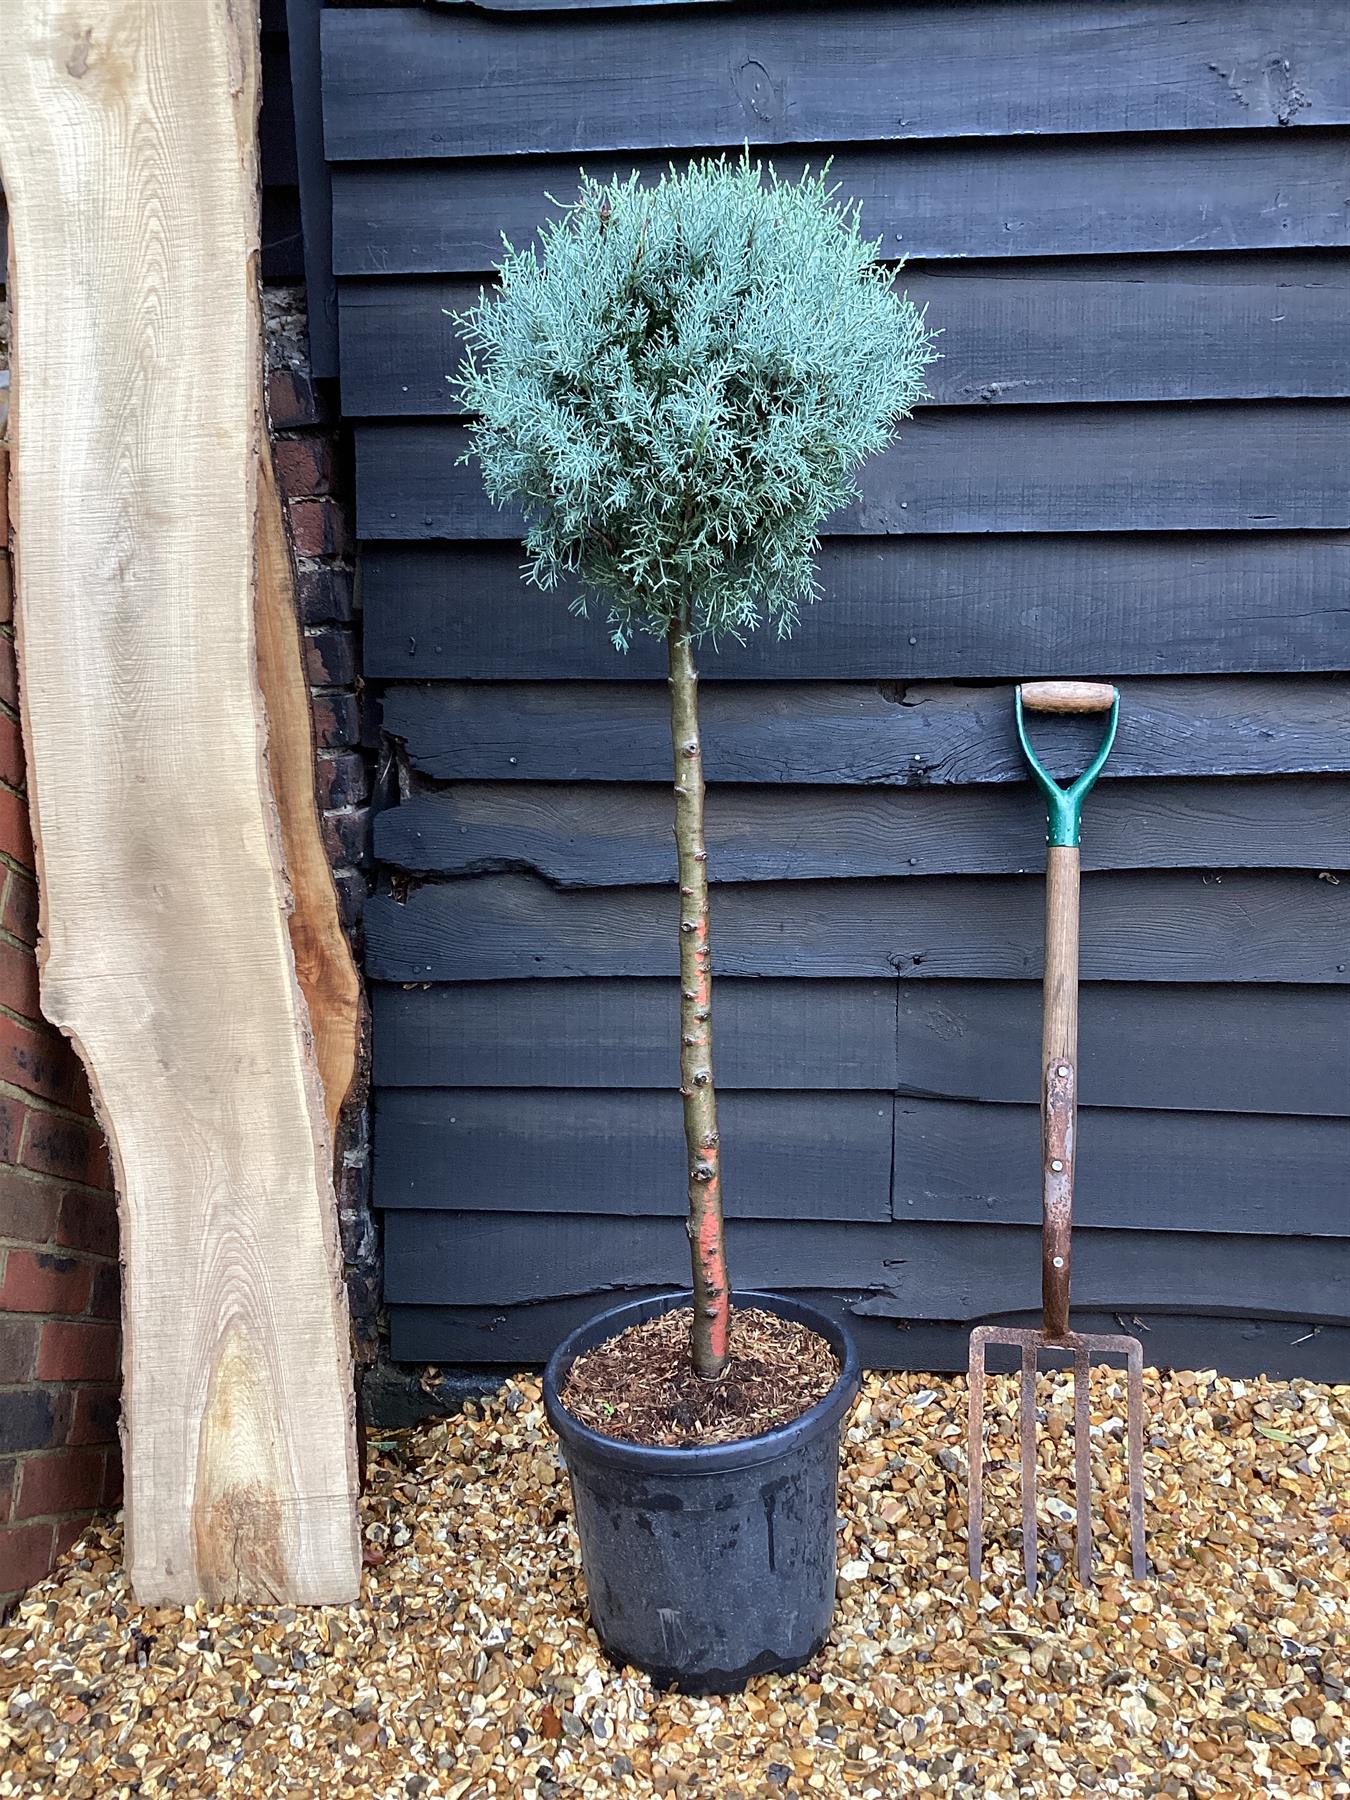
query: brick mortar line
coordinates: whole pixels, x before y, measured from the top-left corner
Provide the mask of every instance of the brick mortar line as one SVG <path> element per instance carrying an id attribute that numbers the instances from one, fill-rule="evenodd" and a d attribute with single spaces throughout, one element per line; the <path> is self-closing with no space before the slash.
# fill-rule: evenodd
<path id="1" fill-rule="evenodd" d="M 117 1202 L 116 1189 L 94 1186 L 70 1177 L 32 1169 L 24 1165 L 0 1162 L 0 1172 L 41 1183 L 53 1184 L 63 1190 L 72 1190 L 82 1197 L 97 1197 L 115 1206 Z M 74 1115 L 82 1125 L 101 1131 L 102 1127 L 88 1115 Z"/>
<path id="2" fill-rule="evenodd" d="M 87 1129 L 101 1130 L 97 1120 L 86 1113 L 80 1113 L 37 1095 L 6 1080 L 0 1078 L 0 1096 L 20 1100 L 32 1110 L 42 1112 L 82 1126 Z M 63 1176 L 50 1177 L 50 1179 L 64 1180 Z M 8 1164 L 0 1164 L 3 1168 L 15 1166 Z M 96 1193 L 108 1190 L 90 1189 Z"/>
<path id="3" fill-rule="evenodd" d="M 0 1231 L 0 1250 L 23 1249 L 42 1255 L 50 1255 L 97 1263 L 105 1266 L 120 1265 L 120 1255 L 108 1255 L 98 1252 L 60 1244 L 50 1239 L 38 1241 L 27 1237 L 19 1237 Z M 58 1314 L 12 1313 L 0 1306 L 0 1317 L 38 1317 L 53 1316 L 69 1318 L 83 1315 Z M 108 1190 L 94 1190 L 104 1193 Z"/>

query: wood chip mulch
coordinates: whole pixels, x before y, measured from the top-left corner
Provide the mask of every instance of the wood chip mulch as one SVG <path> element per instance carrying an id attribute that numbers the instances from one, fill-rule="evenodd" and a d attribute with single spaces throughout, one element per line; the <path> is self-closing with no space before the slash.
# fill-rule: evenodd
<path id="1" fill-rule="evenodd" d="M 690 1358 L 691 1308 L 683 1306 L 631 1327 L 576 1359 L 560 1394 L 568 1411 L 586 1425 L 609 1436 L 647 1446 L 714 1445 L 765 1432 L 795 1419 L 827 1395 L 838 1377 L 839 1364 L 828 1343 L 809 1327 L 754 1306 L 733 1310 L 728 1365 L 716 1383 L 696 1376 Z"/>
<path id="2" fill-rule="evenodd" d="M 658 1694 L 637 1673 L 609 1668 L 585 1622 L 565 1482 L 534 1378 L 517 1379 L 485 1407 L 375 1447 L 363 1529 L 370 1559 L 359 1604 L 308 1610 L 277 1606 L 146 1608 L 133 1601 L 122 1572 L 120 1524 L 92 1529 L 0 1632 L 0 1796 L 143 1797 L 285 1796 L 292 1800 L 516 1800 L 669 1795 L 681 1800 L 901 1800 L 911 1795 L 1210 1798 L 1350 1795 L 1350 1388 L 1148 1372 L 1146 1466 L 1153 1579 L 1130 1580 L 1125 1539 L 1122 1381 L 1105 1371 L 1093 1379 L 1092 1439 L 1099 1514 L 1099 1587 L 1083 1593 L 1071 1579 L 1069 1381 L 1056 1374 L 1041 1379 L 1041 1528 L 1047 1578 L 1033 1601 L 1020 1588 L 1014 1381 L 989 1381 L 990 1477 L 986 1584 L 974 1589 L 965 1574 L 964 1380 L 903 1375 L 869 1378 L 846 1434 L 837 1630 L 816 1663 L 792 1678 L 763 1678 L 729 1701 Z"/>

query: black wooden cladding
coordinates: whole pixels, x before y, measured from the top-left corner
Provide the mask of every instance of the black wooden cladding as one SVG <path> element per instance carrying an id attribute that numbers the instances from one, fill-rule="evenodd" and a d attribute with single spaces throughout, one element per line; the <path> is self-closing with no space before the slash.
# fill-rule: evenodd
<path id="1" fill-rule="evenodd" d="M 829 1093 L 732 1091 L 722 1098 L 727 1216 L 740 1219 L 966 1222 L 974 1226 L 1040 1224 L 1039 1109 L 839 1091 Z M 517 1090 L 385 1089 L 378 1098 L 374 1199 L 383 1208 L 682 1218 L 686 1207 L 682 1128 L 668 1090 L 539 1090 L 524 1107 Z M 1075 1222 L 1089 1228 L 1350 1238 L 1350 1120 L 1097 1109 L 1080 1117 Z"/>
<path id="2" fill-rule="evenodd" d="M 1033 264 L 906 268 L 895 283 L 940 322 L 942 358 L 927 372 L 928 405 L 1023 404 L 1336 397 L 1350 392 L 1350 363 L 1330 363 L 1321 348 L 1350 312 L 1350 278 L 1342 264 L 1308 253 L 1300 256 L 1177 258 L 1165 268 L 1149 267 L 1146 259 L 1094 259 Z M 477 277 L 346 283 L 342 299 L 345 409 L 351 416 L 396 417 L 460 413 L 456 388 L 446 376 L 458 371 L 464 352 L 453 318 L 474 303 L 482 288 Z"/>
<path id="3" fill-rule="evenodd" d="M 1343 247 L 1350 243 L 1343 133 L 1310 130 L 1293 133 L 1228 133 L 1143 137 L 1136 141 L 1070 139 L 838 150 L 830 168 L 843 193 L 863 201 L 863 226 L 888 260 L 1025 257 Z M 340 165 L 333 170 L 334 256 L 338 275 L 485 274 L 501 260 L 503 234 L 519 247 L 531 242 L 541 222 L 556 213 L 546 197 L 566 203 L 580 173 L 576 160 L 542 157 L 471 163 Z M 586 158 L 590 175 L 659 178 L 671 159 L 650 155 L 619 159 Z M 775 164 L 786 178 L 798 174 L 811 159 L 777 154 Z"/>
<path id="4" fill-rule="evenodd" d="M 729 884 L 716 897 L 717 968 L 727 976 L 885 977 L 897 972 L 908 980 L 1038 979 L 1042 960 L 1043 884 L 1039 877 L 931 877 L 927 879 Z M 1323 880 L 1318 873 L 1238 872 L 1089 873 L 1083 880 L 1082 976 L 1087 981 L 1346 983 L 1350 978 L 1350 881 Z M 407 982 L 673 975 L 678 962 L 672 893 L 657 887 L 560 892 L 535 876 L 512 874 L 426 883 L 402 898 L 378 895 L 367 908 L 368 970 L 375 979 Z"/>
<path id="5" fill-rule="evenodd" d="M 1306 532 L 1089 534 L 826 540 L 819 557 L 820 596 L 786 642 L 762 631 L 701 658 L 708 680 L 963 680 L 1093 672 L 1126 675 L 1285 673 L 1341 670 L 1350 628 L 1350 535 Z M 664 645 L 640 636 L 626 656 L 615 653 L 602 616 L 579 621 L 567 611 L 565 596 L 522 587 L 517 545 L 371 543 L 364 555 L 365 673 L 381 680 L 627 680 L 665 676 Z"/>
<path id="6" fill-rule="evenodd" d="M 1350 1328 L 1307 1321 L 1141 1314 L 1135 1308 L 1115 1313 L 1075 1308 L 1074 1321 L 1081 1330 L 1102 1333 L 1137 1332 L 1145 1346 L 1149 1364 L 1167 1368 L 1220 1368 L 1234 1376 L 1266 1375 L 1291 1380 L 1340 1382 L 1350 1364 Z M 397 1306 L 391 1309 L 391 1353 L 397 1361 L 482 1364 L 513 1368 L 543 1362 L 566 1334 L 592 1317 L 600 1304 L 592 1294 L 506 1308 L 439 1305 Z M 967 1367 L 969 1323 L 876 1318 L 858 1310 L 868 1302 L 853 1293 L 806 1289 L 798 1296 L 848 1325 L 867 1368 L 962 1372 Z M 990 1349 L 989 1371 L 1014 1368 L 1017 1353 Z M 627 1291 L 622 1298 L 648 1298 L 659 1290 L 648 1287 Z M 1027 1316 L 995 1315 L 1003 1323 L 1028 1323 Z M 1111 1383 L 1114 1378 L 1103 1371 L 1093 1381 Z M 953 1476 L 953 1497 L 964 1503 Z"/>
<path id="7" fill-rule="evenodd" d="M 541 1091 L 523 1108 L 518 1091 L 408 1089 L 382 1091 L 377 1104 L 376 1203 L 382 1207 L 501 1210 L 505 1204 L 520 1211 L 682 1217 L 687 1205 L 682 1123 L 665 1086 L 659 1091 Z M 723 1097 L 718 1121 L 726 1139 L 724 1167 L 727 1190 L 736 1189 L 734 1209 L 742 1218 L 883 1221 L 891 1217 L 892 1096 L 854 1091 L 815 1096 L 796 1092 L 735 1092 Z"/>
<path id="8" fill-rule="evenodd" d="M 1120 678 L 1121 735 L 1085 818 L 1080 1158 L 1074 1301 L 1085 1328 L 1138 1327 L 1151 1360 L 1344 1379 L 1350 1364 L 1350 965 L 1350 862 L 1349 505 L 1341 475 L 1350 421 L 1345 321 L 1350 44 L 1328 0 L 914 0 L 906 5 L 496 3 L 480 8 L 329 10 L 324 35 L 345 405 L 356 432 L 366 658 L 406 775 L 403 803 L 378 821 L 377 851 L 396 871 L 366 915 L 375 1012 L 375 1198 L 386 1209 L 393 1353 L 420 1361 L 537 1361 L 606 1295 L 684 1282 L 664 653 L 651 639 L 615 655 L 605 626 L 521 585 L 520 521 L 486 505 L 448 382 L 461 353 L 453 320 L 490 277 L 505 235 L 526 245 L 587 171 L 652 179 L 690 152 L 762 144 L 784 175 L 823 160 L 941 336 L 927 404 L 822 541 L 819 598 L 786 644 L 765 633 L 703 654 L 720 1048 L 734 1279 L 806 1293 L 858 1330 L 869 1363 L 958 1368 L 972 1320 L 1036 1316 L 1042 821 L 1012 731 L 1009 682 L 1038 674 Z M 1059 775 L 1078 768 L 1099 722 L 1037 720 L 1034 734 Z"/>
<path id="9" fill-rule="evenodd" d="M 1040 989 L 1032 982 L 724 979 L 717 985 L 717 1077 L 722 1090 L 876 1090 L 908 1096 L 1029 1104 L 1039 1099 Z M 1085 1106 L 1342 1117 L 1350 1112 L 1350 1012 L 1342 989 L 1287 986 L 1154 986 L 1136 983 L 1089 983 L 1081 995 L 1080 1092 Z M 374 1079 L 381 1088 L 668 1089 L 675 1059 L 678 1001 L 674 980 L 622 977 L 561 982 L 463 982 L 410 986 L 374 983 Z"/>
<path id="10" fill-rule="evenodd" d="M 965 785 L 1027 781 L 1024 761 L 1016 739 L 1009 688 L 938 684 L 740 684 L 709 681 L 701 696 L 703 762 L 709 781 L 799 785 Z M 410 766 L 434 780 L 590 782 L 614 780 L 670 783 L 666 684 L 452 683 L 391 685 L 383 698 L 384 729 L 402 742 Z M 1117 777 L 1250 776 L 1350 771 L 1350 684 L 1342 679 L 1163 680 L 1125 682 L 1118 736 L 1102 777 L 1108 788 Z M 1034 736 L 1043 763 L 1059 778 L 1068 779 L 1082 766 L 1086 740 L 1101 722 L 1048 715 L 1035 720 Z"/>
<path id="11" fill-rule="evenodd" d="M 1017 407 L 920 410 L 891 448 L 867 464 L 858 477 L 859 498 L 827 522 L 824 533 L 864 536 L 1033 532 L 1345 530 L 1350 524 L 1350 495 L 1339 464 L 1350 435 L 1350 405 L 1309 401 L 1245 406 L 1200 403 L 1187 407 Z M 358 528 L 365 539 L 519 538 L 524 526 L 519 513 L 492 505 L 475 466 L 463 462 L 466 428 L 452 421 L 369 425 L 356 432 Z"/>
<path id="12" fill-rule="evenodd" d="M 1040 1312 L 1040 1229 L 1025 1224 L 797 1221 L 788 1229 L 777 1221 L 729 1221 L 728 1248 L 738 1287 L 787 1290 L 811 1287 L 863 1294 L 872 1316 L 974 1322 L 996 1312 Z M 575 1294 L 603 1295 L 614 1288 L 678 1285 L 687 1280 L 688 1243 L 674 1218 L 599 1219 L 585 1215 L 393 1210 L 386 1218 L 386 1285 L 389 1299 L 400 1306 L 445 1303 L 508 1306 Z M 1083 1310 L 1176 1312 L 1343 1323 L 1350 1314 L 1350 1240 L 1242 1236 L 1169 1231 L 1085 1229 L 1074 1234 L 1074 1297 Z"/>
<path id="13" fill-rule="evenodd" d="M 717 883 L 965 874 L 1019 874 L 1041 866 L 1045 805 L 1028 787 L 804 788 L 723 785 L 707 797 L 709 875 Z M 617 783 L 588 785 L 461 782 L 439 791 L 417 793 L 376 820 L 375 848 L 380 858 L 404 870 L 457 875 L 523 867 L 564 888 L 664 884 L 676 880 L 675 846 L 669 832 L 670 795 L 665 788 Z M 1116 781 L 1099 796 L 1083 833 L 1084 869 L 1251 868 L 1350 868 L 1350 809 L 1343 784 L 1312 778 L 1263 781 L 1189 780 Z"/>
<path id="14" fill-rule="evenodd" d="M 1005 4 L 919 3 L 884 11 L 860 4 L 729 12 L 677 34 L 660 18 L 537 21 L 529 29 L 459 10 L 449 22 L 410 10 L 330 12 L 324 30 L 328 153 L 334 160 L 421 159 L 452 156 L 652 149 L 677 144 L 723 146 L 1174 130 L 1227 130 L 1350 123 L 1350 80 L 1341 55 L 1342 21 L 1318 0 L 1198 0 L 1184 9 L 1150 0 L 1063 5 L 1059 0 L 1024 0 L 1012 31 Z"/>
<path id="15" fill-rule="evenodd" d="M 383 1087 L 668 1088 L 678 1056 L 678 1000 L 675 984 L 650 978 L 566 982 L 459 983 L 420 987 L 374 984 L 374 1080 Z M 719 984 L 716 1007 L 718 1084 L 730 1089 L 895 1089 L 897 1079 L 895 981 L 788 981 L 724 981 Z"/>

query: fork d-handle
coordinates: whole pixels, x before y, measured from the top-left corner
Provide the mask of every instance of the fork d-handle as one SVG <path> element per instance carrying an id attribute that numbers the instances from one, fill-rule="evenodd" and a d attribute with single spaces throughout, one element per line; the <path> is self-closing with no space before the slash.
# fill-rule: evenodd
<path id="1" fill-rule="evenodd" d="M 1082 806 L 1109 755 L 1118 722 L 1119 696 L 1113 685 L 1102 683 L 1050 681 L 1021 684 L 1014 693 L 1018 735 L 1029 767 L 1047 802 L 1047 875 L 1042 1035 L 1042 1148 L 1043 1158 L 1042 1281 L 1044 1330 L 1049 1338 L 1064 1340 L 1069 1332 L 1072 1208 L 1076 1146 L 1080 874 L 1079 839 Z M 1025 713 L 1029 711 L 1068 713 L 1109 712 L 1103 739 L 1087 769 L 1065 789 L 1040 764 L 1027 735 Z"/>

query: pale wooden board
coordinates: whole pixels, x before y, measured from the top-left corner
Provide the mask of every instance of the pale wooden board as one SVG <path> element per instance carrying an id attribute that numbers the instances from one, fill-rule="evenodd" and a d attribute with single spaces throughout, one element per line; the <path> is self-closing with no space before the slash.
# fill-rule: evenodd
<path id="1" fill-rule="evenodd" d="M 108 0 L 74 15 L 63 0 L 0 0 L 0 156 L 11 214 L 14 375 L 11 444 L 25 725 L 43 892 L 43 1005 L 84 1055 L 113 1148 L 124 1227 L 124 1387 L 128 1563 L 138 1599 L 151 1603 L 240 1597 L 342 1602 L 356 1596 L 360 1571 L 350 1357 L 321 1087 L 286 925 L 286 891 L 254 661 L 255 533 L 261 426 L 256 13 L 225 0 Z"/>
<path id="2" fill-rule="evenodd" d="M 321 831 L 314 787 L 315 750 L 310 699 L 303 666 L 293 569 L 269 443 L 264 434 L 260 453 L 257 526 L 258 568 L 256 599 L 258 677 L 266 711 L 268 768 L 279 815 L 285 866 L 291 893 L 289 932 L 300 986 L 307 1005 L 330 1135 L 336 1136 L 339 1115 L 356 1075 L 361 1029 L 362 997 L 359 977 L 341 922 L 336 891 Z"/>

